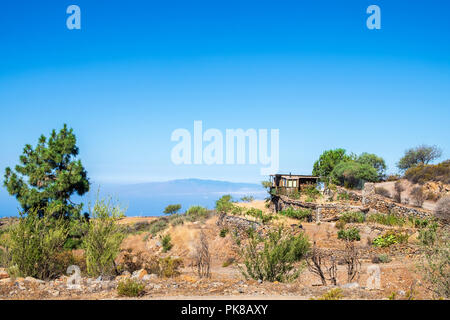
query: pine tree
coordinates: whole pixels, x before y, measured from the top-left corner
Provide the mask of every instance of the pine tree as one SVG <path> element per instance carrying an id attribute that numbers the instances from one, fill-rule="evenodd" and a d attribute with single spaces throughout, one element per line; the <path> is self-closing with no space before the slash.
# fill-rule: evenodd
<path id="1" fill-rule="evenodd" d="M 63 129 L 58 133 L 53 130 L 49 139 L 42 135 L 39 139 L 37 146 L 33 149 L 31 145 L 26 145 L 20 158 L 20 163 L 13 171 L 9 167 L 5 169 L 4 184 L 10 195 L 15 196 L 26 214 L 31 210 L 36 210 L 41 217 L 45 212 L 56 217 L 74 218 L 80 216 L 83 204 L 74 204 L 70 199 L 75 193 L 81 196 L 89 191 L 89 181 L 85 170 L 80 160 L 76 160 L 80 150 L 76 145 L 76 138 L 72 129 L 68 129 L 65 123 Z"/>

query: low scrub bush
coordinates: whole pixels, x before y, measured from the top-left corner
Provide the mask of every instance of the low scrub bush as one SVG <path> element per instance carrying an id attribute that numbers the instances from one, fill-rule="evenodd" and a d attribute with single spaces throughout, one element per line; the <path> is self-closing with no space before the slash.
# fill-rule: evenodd
<path id="1" fill-rule="evenodd" d="M 436 228 L 434 231 L 434 238 L 432 242 L 422 242 L 422 258 L 419 264 L 419 269 L 423 275 L 427 289 L 433 292 L 434 296 L 440 298 L 450 298 L 450 266 L 449 262 L 450 258 L 450 235 L 448 231 L 441 228 Z"/>
<path id="2" fill-rule="evenodd" d="M 438 201 L 435 208 L 434 213 L 436 217 L 437 218 L 449 224 L 450 220 L 450 196 L 445 196 Z"/>
<path id="3" fill-rule="evenodd" d="M 419 187 L 414 187 L 410 193 L 410 196 L 414 203 L 417 207 L 422 207 L 423 203 L 425 200 L 425 195 L 423 191 L 423 188 L 418 186 Z"/>
<path id="4" fill-rule="evenodd" d="M 296 269 L 294 264 L 302 259 L 309 252 L 310 245 L 306 236 L 302 233 L 296 236 L 291 235 L 287 230 L 280 227 L 276 230 L 269 231 L 264 238 L 255 232 L 250 233 L 248 240 L 246 244 L 240 244 L 240 253 L 245 268 L 240 268 L 242 273 L 246 279 L 251 278 L 256 280 L 269 281 L 276 281 L 283 282 L 292 280 L 298 277 L 300 271 Z"/>
<path id="5" fill-rule="evenodd" d="M 166 219 L 160 218 L 162 219 L 155 220 L 150 223 L 149 229 L 149 233 L 154 236 L 158 234 L 160 232 L 168 228 L 168 224 L 167 219 Z"/>
<path id="6" fill-rule="evenodd" d="M 340 215 L 339 220 L 343 221 L 346 223 L 362 223 L 365 221 L 365 217 L 364 213 L 360 212 L 345 212 Z"/>
<path id="7" fill-rule="evenodd" d="M 409 215 L 408 220 L 409 223 L 412 227 L 420 229 L 424 228 L 428 226 L 430 222 L 430 220 L 426 218 L 417 218 Z"/>
<path id="8" fill-rule="evenodd" d="M 338 230 L 338 239 L 350 241 L 360 241 L 360 233 L 359 229 L 355 228 L 352 228 L 348 229 Z"/>
<path id="9" fill-rule="evenodd" d="M 164 235 L 166 236 L 161 237 L 161 243 L 163 250 L 164 253 L 170 251 L 172 249 L 173 245 L 171 242 L 171 238 L 170 234 Z"/>
<path id="10" fill-rule="evenodd" d="M 87 269 L 88 274 L 94 276 L 105 275 L 109 275 L 117 273 L 115 262 L 114 262 L 120 251 L 120 246 L 124 237 L 120 227 L 117 223 L 117 219 L 123 215 L 123 211 L 118 204 L 113 204 L 110 199 L 107 201 L 102 199 L 96 201 L 90 213 L 91 218 L 89 223 L 87 235 L 83 238 L 83 246 L 85 250 Z"/>
<path id="11" fill-rule="evenodd" d="M 261 223 L 265 224 L 269 222 L 274 218 L 271 214 L 267 214 L 262 211 L 262 210 L 254 208 L 250 208 L 246 213 L 246 214 L 251 216 L 255 218 L 260 221 L 261 221 Z"/>
<path id="12" fill-rule="evenodd" d="M 320 297 L 316 299 L 319 300 L 341 300 L 339 299 L 343 298 L 343 293 L 342 289 L 338 288 L 333 288 L 335 289 L 331 289 Z"/>
<path id="13" fill-rule="evenodd" d="M 241 201 L 246 202 L 250 202 L 254 201 L 254 197 L 252 196 L 245 196 L 241 198 Z"/>
<path id="14" fill-rule="evenodd" d="M 388 247 L 394 244 L 401 243 L 405 243 L 407 242 L 409 237 L 407 233 L 403 233 L 395 231 L 388 231 L 383 235 L 378 237 L 373 240 L 373 245 L 379 247 Z"/>
<path id="15" fill-rule="evenodd" d="M 65 272 L 66 264 L 62 256 L 64 252 L 64 245 L 67 239 L 69 231 L 67 222 L 61 218 L 57 219 L 46 213 L 41 217 L 35 212 L 30 211 L 26 216 L 22 214 L 17 224 L 11 226 L 7 238 L 2 245 L 4 247 L 5 257 L 10 273 L 17 277 L 26 277 L 28 276 L 44 280 L 54 278 Z"/>
<path id="16" fill-rule="evenodd" d="M 183 225 L 184 224 L 184 220 L 183 217 L 177 216 L 173 219 L 171 219 L 170 224 L 174 227 L 179 225 Z"/>
<path id="17" fill-rule="evenodd" d="M 390 255 L 385 254 L 381 254 L 372 258 L 372 263 L 388 263 L 392 261 L 392 259 L 388 256 Z"/>
<path id="18" fill-rule="evenodd" d="M 157 273 L 160 277 L 165 278 L 175 277 L 180 275 L 180 268 L 184 267 L 183 260 L 179 258 L 165 257 L 167 258 L 160 258 L 158 261 L 158 268 Z"/>
<path id="19" fill-rule="evenodd" d="M 405 219 L 397 215 L 393 214 L 387 214 L 375 213 L 368 216 L 367 219 L 368 222 L 373 222 L 385 225 L 392 226 L 402 226 L 406 223 Z"/>
<path id="20" fill-rule="evenodd" d="M 410 182 L 415 183 L 423 184 L 430 181 L 438 181 L 442 182 L 446 184 L 450 184 L 450 160 L 447 160 L 441 163 L 433 165 L 418 165 L 410 168 L 405 172 L 404 177 L 410 181 Z"/>
<path id="21" fill-rule="evenodd" d="M 312 186 L 308 186 L 301 191 L 308 196 L 310 198 L 314 200 L 322 194 L 320 192 L 315 186 L 311 185 Z"/>
<path id="22" fill-rule="evenodd" d="M 186 213 L 186 219 L 189 221 L 193 222 L 201 220 L 204 220 L 209 217 L 209 212 L 206 208 L 199 206 L 191 206 Z"/>
<path id="23" fill-rule="evenodd" d="M 309 209 L 294 209 L 290 207 L 286 209 L 279 212 L 280 214 L 290 218 L 292 218 L 307 221 L 311 221 L 312 217 L 312 211 Z"/>
<path id="24" fill-rule="evenodd" d="M 223 262 L 222 267 L 224 267 L 224 268 L 229 266 L 233 264 L 235 262 L 235 258 L 231 257 L 228 258 Z"/>
<path id="25" fill-rule="evenodd" d="M 227 233 L 228 235 L 229 230 L 226 228 L 222 228 L 224 229 L 221 229 L 219 234 L 221 238 L 222 236 L 222 238 L 226 237 Z"/>
<path id="26" fill-rule="evenodd" d="M 135 280 L 131 279 L 126 279 L 121 281 L 120 281 L 117 288 L 117 291 L 120 296 L 131 297 L 138 297 L 144 294 L 145 292 L 144 288 L 145 288 L 144 284 L 142 284 Z"/>

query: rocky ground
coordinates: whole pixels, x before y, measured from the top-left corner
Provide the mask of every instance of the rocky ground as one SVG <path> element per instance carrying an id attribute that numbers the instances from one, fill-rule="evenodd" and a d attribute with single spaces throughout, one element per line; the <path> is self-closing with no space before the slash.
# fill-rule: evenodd
<path id="1" fill-rule="evenodd" d="M 214 216 L 203 223 L 191 222 L 176 226 L 171 226 L 163 233 L 170 233 L 174 247 L 168 254 L 162 254 L 161 249 L 160 238 L 143 232 L 130 235 L 123 243 L 123 249 L 128 249 L 134 252 L 149 252 L 156 253 L 160 256 L 182 257 L 185 266 L 178 277 L 164 279 L 140 269 L 132 274 L 125 272 L 118 277 L 93 279 L 82 275 L 78 288 L 69 288 L 68 284 L 69 276 L 64 275 L 55 280 L 45 281 L 29 278 L 11 279 L 5 269 L 0 269 L 0 299 L 127 299 L 118 295 L 117 288 L 119 281 L 130 277 L 145 285 L 145 293 L 138 299 L 313 299 L 321 296 L 334 287 L 321 285 L 320 279 L 303 266 L 303 271 L 298 279 L 291 283 L 264 282 L 244 279 L 236 262 L 225 267 L 223 262 L 236 257 L 232 236 L 219 237 L 220 228 L 217 224 L 218 217 Z M 409 229 L 410 237 L 408 244 L 392 246 L 388 248 L 374 248 L 369 245 L 372 239 L 391 227 L 365 223 L 354 225 L 360 229 L 361 237 L 358 246 L 362 253 L 361 259 L 362 265 L 360 276 L 351 283 L 347 283 L 346 265 L 338 261 L 338 286 L 343 290 L 343 299 L 386 299 L 394 293 L 399 300 L 409 297 L 416 299 L 428 299 L 432 297 L 423 284 L 416 267 L 419 257 L 416 244 L 417 230 Z M 337 251 L 343 249 L 343 242 L 337 239 L 337 229 L 334 222 L 324 222 L 319 224 L 313 223 L 301 223 L 302 229 L 311 240 L 315 240 L 319 247 Z M 201 231 L 206 234 L 210 247 L 212 258 L 211 279 L 200 279 L 190 265 L 193 249 Z M 377 290 L 369 289 L 367 282 L 369 276 L 368 267 L 373 265 L 372 258 L 381 253 L 388 254 L 391 259 L 389 263 L 379 263 L 381 288 Z M 299 221 L 284 218 L 276 220 L 275 224 L 285 224 L 299 230 Z M 253 205 L 261 207 L 261 202 Z"/>

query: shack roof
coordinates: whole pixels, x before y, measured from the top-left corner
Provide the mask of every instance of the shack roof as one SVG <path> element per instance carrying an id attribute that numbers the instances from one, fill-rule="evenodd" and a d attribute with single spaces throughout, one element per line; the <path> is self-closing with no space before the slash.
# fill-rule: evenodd
<path id="1" fill-rule="evenodd" d="M 308 175 L 304 175 L 286 174 L 273 174 L 270 176 L 277 177 L 281 177 L 296 178 L 300 178 L 315 179 L 319 179 L 319 177 L 317 176 Z"/>

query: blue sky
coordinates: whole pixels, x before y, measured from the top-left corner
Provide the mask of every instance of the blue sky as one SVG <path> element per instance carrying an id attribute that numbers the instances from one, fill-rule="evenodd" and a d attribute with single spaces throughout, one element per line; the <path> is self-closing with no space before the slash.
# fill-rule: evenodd
<path id="1" fill-rule="evenodd" d="M 179 127 L 193 131 L 193 120 L 202 120 L 205 129 L 263 128 L 280 130 L 280 171 L 310 173 L 314 162 L 323 150 L 340 147 L 356 153 L 367 152 L 375 153 L 385 158 L 390 172 L 396 172 L 395 164 L 407 148 L 423 143 L 440 145 L 444 151 L 443 160 L 450 156 L 450 25 L 448 1 L 311 1 L 82 1 L 16 1 L 2 2 L 0 10 L 0 148 L 0 168 L 15 165 L 25 143 L 35 144 L 40 134 L 46 134 L 66 123 L 76 131 L 81 152 L 80 156 L 93 181 L 129 183 L 193 177 L 246 182 L 261 182 L 260 165 L 228 166 L 224 165 L 176 166 L 171 163 L 170 153 L 175 143 L 170 141 L 171 132 Z M 75 3 L 81 8 L 82 30 L 66 29 L 66 7 Z M 366 8 L 372 4 L 381 6 L 382 30 L 368 30 Z"/>

